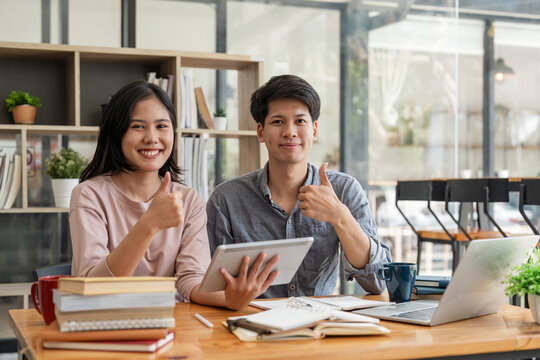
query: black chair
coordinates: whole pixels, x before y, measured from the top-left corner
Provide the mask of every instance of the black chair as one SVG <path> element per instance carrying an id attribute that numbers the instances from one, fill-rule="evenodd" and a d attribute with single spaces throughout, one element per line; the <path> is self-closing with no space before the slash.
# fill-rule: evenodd
<path id="1" fill-rule="evenodd" d="M 58 275 L 71 275 L 71 262 L 64 262 L 66 263 L 61 263 L 42 267 L 38 268 L 34 268 L 32 271 L 32 276 L 35 282 L 40 278 L 39 277 L 45 276 Z"/>
<path id="2" fill-rule="evenodd" d="M 519 185 L 519 210 L 522 216 L 535 235 L 540 235 L 540 233 L 537 227 L 533 222 L 526 214 L 524 210 L 524 205 L 540 205 L 540 178 L 533 178 L 527 179 L 523 178 Z"/>
<path id="3" fill-rule="evenodd" d="M 444 226 L 442 222 L 432 209 L 431 204 L 432 201 L 445 201 L 445 191 L 446 181 L 442 180 L 415 180 L 411 181 L 398 181 L 396 188 L 396 207 L 417 237 L 417 271 L 419 274 L 420 270 L 422 247 L 422 243 L 427 242 L 450 245 L 454 255 L 456 244 L 455 236 Z M 441 231 L 418 230 L 411 222 L 400 208 L 398 201 L 425 201 L 427 204 L 427 208 L 443 230 Z"/>
<path id="4" fill-rule="evenodd" d="M 456 224 L 460 232 L 456 238 L 456 252 L 454 255 L 453 267 L 456 268 L 459 261 L 461 244 L 467 246 L 469 241 L 485 238 L 491 238 L 500 236 L 507 237 L 506 233 L 502 229 L 495 221 L 489 210 L 492 203 L 509 201 L 509 183 L 507 178 L 476 178 L 474 179 L 456 179 L 447 181 L 445 195 L 445 210 Z M 449 209 L 450 202 L 458 202 L 461 206 L 466 203 L 476 203 L 477 223 L 474 230 L 466 229 L 463 225 L 461 219 L 455 217 Z M 498 230 L 492 231 L 488 229 L 482 229 L 482 215 Z M 480 203 L 484 209 L 482 214 L 480 210 Z"/>
<path id="5" fill-rule="evenodd" d="M 478 178 L 476 179 L 462 179 L 448 180 L 447 183 L 445 197 L 445 208 L 447 212 L 454 221 L 458 227 L 465 235 L 469 240 L 473 240 L 468 231 L 464 228 L 459 220 L 455 218 L 449 210 L 449 202 L 470 203 L 476 203 L 477 221 L 477 229 L 481 230 L 482 226 L 480 221 L 481 217 L 480 208 L 479 204 L 482 203 L 483 207 L 483 212 L 490 223 L 494 225 L 503 237 L 507 237 L 503 230 L 495 221 L 489 212 L 490 204 L 497 202 L 509 202 L 509 183 L 507 178 Z"/>

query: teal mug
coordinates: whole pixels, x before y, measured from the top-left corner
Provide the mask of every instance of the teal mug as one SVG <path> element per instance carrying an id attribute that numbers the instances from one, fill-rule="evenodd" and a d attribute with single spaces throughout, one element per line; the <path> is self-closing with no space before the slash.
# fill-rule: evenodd
<path id="1" fill-rule="evenodd" d="M 412 263 L 405 263 L 390 263 L 384 264 L 382 269 L 379 269 L 378 274 L 379 277 L 386 282 L 390 300 L 397 303 L 410 301 L 416 275 L 416 264 Z"/>

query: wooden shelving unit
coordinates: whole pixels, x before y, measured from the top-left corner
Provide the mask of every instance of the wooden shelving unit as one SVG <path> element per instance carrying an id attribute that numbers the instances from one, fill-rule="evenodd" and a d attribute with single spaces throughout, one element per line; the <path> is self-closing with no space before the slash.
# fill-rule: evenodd
<path id="1" fill-rule="evenodd" d="M 195 68 L 217 70 L 237 70 L 238 88 L 238 131 L 177 128 L 177 136 L 207 134 L 211 137 L 239 139 L 239 169 L 240 175 L 262 167 L 261 148 L 256 136 L 256 125 L 249 112 L 249 100 L 251 93 L 262 84 L 263 65 L 262 58 L 237 55 L 123 48 L 91 47 L 64 45 L 0 42 L 0 94 L 7 96 L 11 90 L 23 90 L 40 97 L 44 106 L 38 109 L 36 123 L 32 125 L 14 125 L 8 111 L 0 111 L 0 134 L 17 137 L 17 150 L 27 149 L 28 135 L 97 135 L 102 104 L 120 87 L 137 79 L 144 79 L 147 72 L 154 71 L 160 76 L 172 74 L 175 78 L 173 102 L 179 119 L 182 112 L 180 77 L 183 68 Z M 23 166 L 21 187 L 22 207 L 0 211 L 0 213 L 66 213 L 67 209 L 28 206 L 28 182 L 27 167 Z M 181 159 L 181 141 L 177 141 L 177 159 Z"/>

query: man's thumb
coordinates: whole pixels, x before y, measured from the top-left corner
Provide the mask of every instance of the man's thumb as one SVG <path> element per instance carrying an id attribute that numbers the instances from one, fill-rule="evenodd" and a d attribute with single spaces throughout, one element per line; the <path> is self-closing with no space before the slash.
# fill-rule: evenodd
<path id="1" fill-rule="evenodd" d="M 171 181 L 170 173 L 168 172 L 167 171 L 158 190 L 158 193 L 168 194 L 168 188 Z"/>
<path id="2" fill-rule="evenodd" d="M 319 169 L 320 185 L 332 186 L 327 176 L 326 171 L 326 170 L 328 163 L 324 162 Z"/>

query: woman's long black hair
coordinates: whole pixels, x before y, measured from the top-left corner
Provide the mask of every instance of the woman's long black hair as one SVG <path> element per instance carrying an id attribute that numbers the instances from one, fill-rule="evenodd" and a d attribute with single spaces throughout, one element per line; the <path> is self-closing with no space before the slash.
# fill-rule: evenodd
<path id="1" fill-rule="evenodd" d="M 104 110 L 100 123 L 96 150 L 91 161 L 80 176 L 80 182 L 105 174 L 115 174 L 122 171 L 127 172 L 135 170 L 126 160 L 122 151 L 121 140 L 129 128 L 132 112 L 135 106 L 139 101 L 151 97 L 157 98 L 168 110 L 171 120 L 174 132 L 173 148 L 169 157 L 166 162 L 159 170 L 159 176 L 164 177 L 166 172 L 170 172 L 172 181 L 181 182 L 179 175 L 181 171 L 174 158 L 176 146 L 176 130 L 177 122 L 174 107 L 169 97 L 160 87 L 142 80 L 138 80 L 123 87 L 114 94 Z"/>

